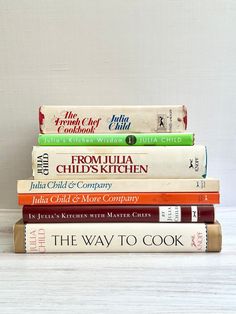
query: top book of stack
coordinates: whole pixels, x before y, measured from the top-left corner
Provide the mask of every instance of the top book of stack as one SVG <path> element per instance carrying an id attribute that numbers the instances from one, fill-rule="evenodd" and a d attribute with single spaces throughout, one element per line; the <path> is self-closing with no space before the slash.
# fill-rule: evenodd
<path id="1" fill-rule="evenodd" d="M 182 105 L 176 106 L 40 106 L 39 113 L 40 133 L 47 134 L 81 134 L 104 133 L 180 133 L 185 131 L 187 127 L 187 111 L 186 106 Z"/>

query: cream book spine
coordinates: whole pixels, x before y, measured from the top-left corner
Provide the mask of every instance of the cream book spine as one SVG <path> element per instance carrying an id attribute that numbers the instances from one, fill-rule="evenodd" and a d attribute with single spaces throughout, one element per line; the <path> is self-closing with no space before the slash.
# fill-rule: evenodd
<path id="1" fill-rule="evenodd" d="M 101 252 L 148 252 L 152 253 L 161 252 L 203 252 L 214 251 L 216 252 L 221 250 L 221 229 L 218 223 L 213 224 L 195 223 L 197 224 L 187 223 L 178 224 L 174 223 L 111 223 L 107 224 L 95 223 L 61 223 L 29 224 L 24 225 L 22 221 L 15 224 L 14 229 L 14 242 L 15 252 L 20 253 L 44 253 Z"/>
<path id="2" fill-rule="evenodd" d="M 48 179 L 76 179 L 80 177 L 84 179 L 119 179 L 166 179 L 176 179 L 180 178 L 185 179 L 201 179 L 206 177 L 207 163 L 207 158 L 206 147 L 202 145 L 195 145 L 193 146 L 184 146 L 178 147 L 174 146 L 170 147 L 166 146 L 162 147 L 151 146 L 137 147 L 97 147 L 93 146 L 89 147 L 49 147 L 37 146 L 33 147 L 32 158 L 33 175 L 35 180 Z"/>
<path id="3" fill-rule="evenodd" d="M 106 179 L 102 180 L 85 179 L 79 178 L 81 179 L 67 180 L 49 180 L 45 179 L 41 180 L 35 180 L 31 179 L 25 180 L 17 180 L 17 194 L 38 193 L 86 193 L 109 192 L 175 192 L 219 192 L 219 180 L 214 178 L 198 179 L 147 179 L 143 180 L 137 179 Z"/>
<path id="4" fill-rule="evenodd" d="M 160 132 L 176 133 L 185 131 L 187 127 L 187 110 L 185 105 L 178 105 L 176 106 L 41 106 L 39 110 L 39 118 L 40 132 L 46 134 L 81 134 L 104 133 L 162 133 Z"/>

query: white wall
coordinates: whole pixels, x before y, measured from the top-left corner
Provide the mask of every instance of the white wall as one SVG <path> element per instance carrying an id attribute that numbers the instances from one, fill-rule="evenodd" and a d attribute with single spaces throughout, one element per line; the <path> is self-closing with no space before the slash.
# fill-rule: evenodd
<path id="1" fill-rule="evenodd" d="M 236 1 L 218 0 L 162 0 L 67 0 L 36 0 L 0 0 L 0 104 L 1 108 L 0 153 L 1 180 L 0 187 L 0 207 L 10 208 L 17 206 L 16 197 L 16 179 L 22 179 L 31 175 L 31 146 L 35 144 L 38 130 L 37 109 L 40 104 L 105 104 L 170 104 L 187 103 L 189 110 L 189 130 L 196 132 L 197 143 L 207 144 L 209 153 L 209 175 L 221 178 L 222 204 L 227 205 L 236 204 L 235 176 L 236 170 L 235 126 L 236 108 L 236 44 L 235 40 L 236 18 Z"/>

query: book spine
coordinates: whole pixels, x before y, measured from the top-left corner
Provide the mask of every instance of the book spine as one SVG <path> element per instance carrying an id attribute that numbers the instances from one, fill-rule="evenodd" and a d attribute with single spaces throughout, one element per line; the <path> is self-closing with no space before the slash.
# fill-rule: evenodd
<path id="1" fill-rule="evenodd" d="M 39 110 L 39 116 L 40 132 L 46 134 L 53 134 L 62 133 L 66 134 L 77 133 L 87 134 L 94 133 L 148 133 L 169 132 L 174 133 L 183 132 L 187 126 L 187 108 L 183 105 L 177 106 L 86 106 L 41 106 Z"/>
<path id="2" fill-rule="evenodd" d="M 142 134 L 81 134 L 39 134 L 38 139 L 38 144 L 41 146 L 192 146 L 194 143 L 194 137 L 193 133 L 161 133 L 157 134 L 151 133 L 144 133 Z"/>
<path id="3" fill-rule="evenodd" d="M 178 192 L 219 192 L 219 180 L 206 178 L 208 179 L 144 179 L 146 180 L 138 179 L 124 179 L 116 180 L 118 179 L 96 180 L 81 180 L 83 179 L 73 180 L 18 180 L 17 185 L 17 191 L 19 194 L 26 193 L 24 194 L 33 193 L 83 193 L 106 192 Z"/>
<path id="4" fill-rule="evenodd" d="M 116 205 L 107 205 L 101 206 L 97 205 L 85 206 L 79 205 L 81 206 L 23 206 L 23 211 L 22 209 L 24 223 L 114 223 L 112 222 L 127 223 L 140 223 L 145 222 L 150 223 L 161 222 L 159 223 L 174 222 L 210 223 L 214 223 L 214 206 L 211 205 L 207 206 L 154 206 L 148 205 L 140 206 L 126 205 L 122 206 Z"/>
<path id="5" fill-rule="evenodd" d="M 200 223 L 196 224 L 191 224 L 185 223 L 181 224 L 171 223 L 156 224 L 142 223 L 127 223 L 123 224 L 115 223 L 106 224 L 92 223 L 85 224 L 81 223 L 62 224 L 28 224 L 24 225 L 17 223 L 14 228 L 14 242 L 15 252 L 39 253 L 74 252 L 151 252 L 155 253 L 160 252 L 196 252 L 221 251 L 221 230 L 219 224 L 213 224 L 209 225 Z"/>
<path id="6" fill-rule="evenodd" d="M 196 145 L 192 146 L 167 146 L 163 147 L 159 146 L 127 147 L 98 147 L 94 146 L 88 147 L 50 147 L 34 146 L 32 156 L 32 163 L 34 179 L 77 179 L 79 175 L 84 178 L 101 179 L 110 178 L 111 174 L 113 179 L 134 178 L 142 179 L 143 178 L 156 178 L 160 179 L 165 178 L 173 179 L 178 178 L 194 178 L 199 179 L 205 177 L 207 164 L 206 147 L 202 145 Z"/>
<path id="7" fill-rule="evenodd" d="M 219 204 L 219 193 L 209 192 L 181 193 L 129 193 L 126 192 L 122 193 L 78 193 L 74 194 L 70 193 L 36 194 L 18 194 L 18 204 L 21 205 L 91 205 L 135 205 L 158 205 L 186 205 L 193 204 L 191 205 L 210 204 Z"/>

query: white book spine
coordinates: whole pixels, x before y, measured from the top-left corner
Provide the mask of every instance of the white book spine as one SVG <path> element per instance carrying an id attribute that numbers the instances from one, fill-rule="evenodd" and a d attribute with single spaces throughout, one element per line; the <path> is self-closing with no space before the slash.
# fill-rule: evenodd
<path id="1" fill-rule="evenodd" d="M 176 106 L 41 106 L 39 112 L 40 133 L 62 133 L 66 134 L 77 133 L 85 134 L 92 133 L 135 133 L 182 132 L 187 128 L 187 108 L 183 105 Z"/>
<path id="2" fill-rule="evenodd" d="M 164 223 L 160 224 L 150 223 L 127 223 L 123 224 L 115 223 L 106 224 L 92 223 L 70 223 L 69 225 L 65 223 L 55 224 L 25 224 L 25 251 L 28 253 L 67 252 L 160 252 L 203 252 L 207 251 L 207 228 L 206 224 L 200 223 L 196 224 L 184 223 L 180 224 L 172 223 Z"/>
<path id="3" fill-rule="evenodd" d="M 85 179 L 108 179 L 112 177 L 114 179 L 141 179 L 145 178 L 156 179 L 164 179 L 162 178 L 176 179 L 180 178 L 197 179 L 205 178 L 207 165 L 206 147 L 201 145 L 194 146 L 170 147 L 155 147 L 151 146 L 137 147 L 42 147 L 36 146 L 33 148 L 32 159 L 33 175 L 35 180 L 46 179 L 78 179 L 78 177 Z"/>
<path id="4" fill-rule="evenodd" d="M 219 192 L 219 180 L 215 179 L 147 179 L 143 180 L 137 179 L 122 179 L 118 180 L 114 179 L 100 180 L 85 180 L 81 179 L 76 180 L 18 180 L 17 185 L 17 191 L 19 194 L 36 193 L 78 193 L 117 192 Z"/>

